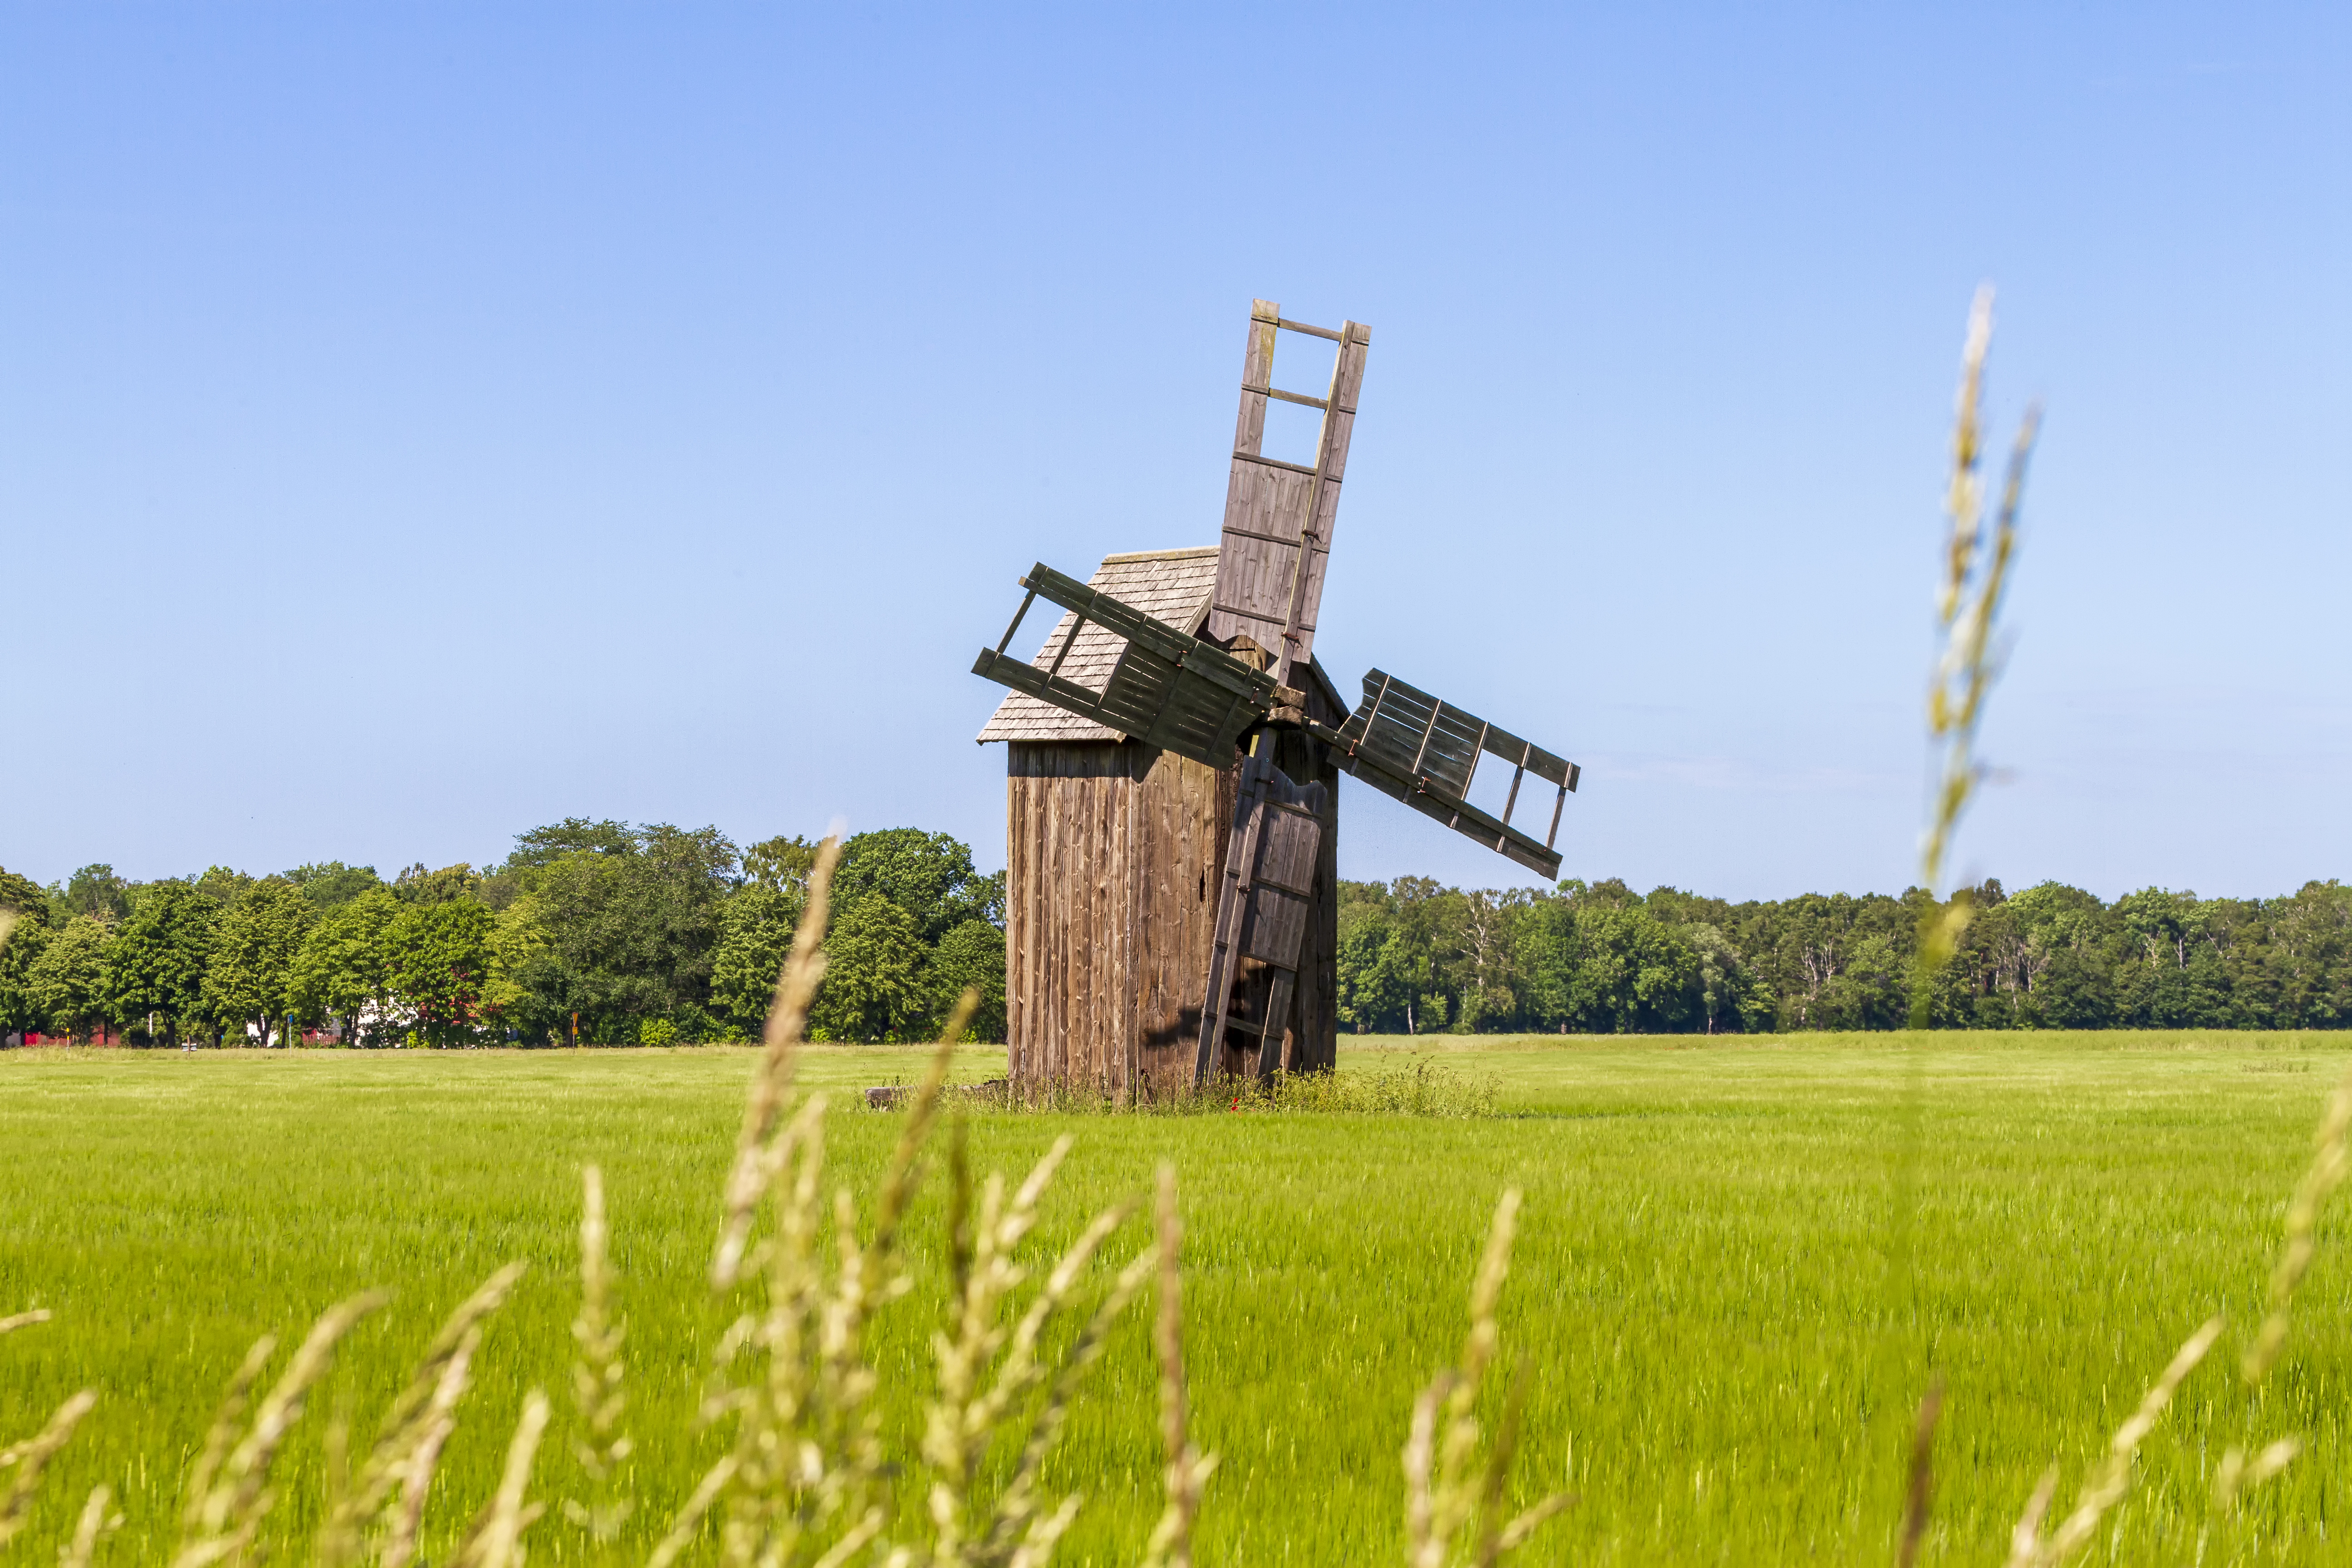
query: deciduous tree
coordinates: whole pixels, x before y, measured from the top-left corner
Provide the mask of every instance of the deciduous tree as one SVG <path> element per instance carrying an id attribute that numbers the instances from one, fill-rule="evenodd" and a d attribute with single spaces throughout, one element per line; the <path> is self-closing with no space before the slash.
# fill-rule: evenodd
<path id="1" fill-rule="evenodd" d="M 936 991 L 935 1010 L 950 1008 L 968 987 L 978 993 L 979 1001 L 964 1037 L 974 1042 L 1001 1043 L 1006 1038 L 1006 960 L 1005 931 L 984 920 L 970 920 L 955 927 L 940 941 L 930 960 Z"/>
<path id="2" fill-rule="evenodd" d="M 824 1039 L 876 1042 L 918 1038 L 926 1034 L 937 1005 L 936 989 L 927 971 L 927 953 L 912 915 L 879 892 L 868 892 L 842 908 L 831 925 L 824 944 L 826 973 L 810 1015 L 813 1026 Z"/>
<path id="3" fill-rule="evenodd" d="M 293 1009 L 294 963 L 319 915 L 290 882 L 272 877 L 256 882 L 215 921 L 201 994 L 202 1008 L 220 1028 L 246 1033 L 263 1044 Z"/>
<path id="4" fill-rule="evenodd" d="M 205 1019 L 204 982 L 212 948 L 218 907 L 185 882 L 169 881 L 142 886 L 130 919 L 123 922 L 110 946 L 106 981 L 107 997 L 114 1016 L 131 1026 L 152 1018 L 165 1039 L 176 1046 L 184 1029 L 198 1025 Z"/>
<path id="5" fill-rule="evenodd" d="M 391 975 L 394 957 L 391 931 L 403 908 L 391 890 L 380 882 L 329 910 L 309 931 L 293 964 L 291 990 L 295 1013 L 308 1024 L 340 1018 L 343 1041 L 351 1046 L 383 1042 L 366 1038 L 370 1018 L 379 1037 L 394 1025 L 395 1005 Z"/>
<path id="6" fill-rule="evenodd" d="M 389 927 L 390 976 L 396 999 L 415 1012 L 416 1031 L 426 1044 L 439 1047 L 472 1043 L 482 1022 L 482 1001 L 489 979 L 490 946 L 497 918 L 485 905 L 463 898 L 434 903 L 410 904 L 401 910 Z"/>
<path id="7" fill-rule="evenodd" d="M 53 931 L 26 968 L 24 984 L 30 1003 L 45 1031 L 66 1034 L 69 1038 L 87 1038 L 105 1018 L 107 956 L 113 937 L 110 923 L 101 916 L 86 914 L 73 917 Z"/>

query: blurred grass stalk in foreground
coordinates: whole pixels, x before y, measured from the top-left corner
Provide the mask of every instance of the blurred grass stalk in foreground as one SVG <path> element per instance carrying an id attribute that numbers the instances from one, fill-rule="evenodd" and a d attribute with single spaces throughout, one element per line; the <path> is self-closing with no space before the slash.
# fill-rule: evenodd
<path id="1" fill-rule="evenodd" d="M 2015 437 L 1989 535 L 1984 518 L 1982 396 L 1992 324 L 1993 289 L 1980 287 L 1971 308 L 1956 402 L 1952 468 L 1946 506 L 1948 527 L 1936 610 L 1941 646 L 1928 689 L 1927 717 L 1935 775 L 1931 810 L 1922 846 L 1922 880 L 1931 897 L 1940 897 L 1953 835 L 1986 772 L 1975 747 L 1985 701 L 2003 660 L 1994 635 L 2016 547 L 2022 486 L 2042 419 L 2038 402 L 2028 408 Z M 1921 932 L 1912 1026 L 1925 1027 L 1930 981 L 1951 959 L 1973 913 L 1972 897 L 1962 889 L 1928 916 Z"/>

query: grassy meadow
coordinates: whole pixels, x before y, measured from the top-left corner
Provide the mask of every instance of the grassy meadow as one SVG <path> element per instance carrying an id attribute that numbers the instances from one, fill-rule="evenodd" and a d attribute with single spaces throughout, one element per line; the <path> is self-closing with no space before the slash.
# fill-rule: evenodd
<path id="1" fill-rule="evenodd" d="M 2343 1562 L 2352 1281 L 2340 1219 L 2326 1218 L 2287 1353 L 2252 1419 L 2235 1376 L 2325 1097 L 2352 1059 L 2341 1035 L 2042 1035 L 1480 1040 L 1436 1049 L 1448 1069 L 1493 1079 L 1504 1114 L 1466 1120 L 1294 1113 L 1147 1116 L 973 1112 L 974 1163 L 1017 1173 L 1064 1131 L 1077 1136 L 1034 1245 L 1043 1257 L 1170 1159 L 1183 1182 L 1188 1351 L 1196 1440 L 1223 1456 L 1201 1520 L 1202 1563 L 1349 1565 L 1397 1560 L 1402 1491 L 1398 1458 L 1414 1394 L 1459 1345 L 1468 1278 L 1499 1192 L 1527 1192 L 1503 1321 L 1506 1355 L 1526 1354 L 1534 1378 L 1517 1489 L 1578 1494 L 1523 1560 L 1620 1563 L 1890 1561 L 1913 1408 L 1933 1372 L 1948 1385 L 1927 1562 L 2000 1563 L 2021 1505 L 2053 1458 L 2065 1467 L 2058 1506 L 2186 1334 L 2217 1310 L 2231 1329 L 2143 1451 L 2139 1482 L 2092 1552 L 2095 1562 Z M 115 1485 L 127 1520 L 100 1562 L 160 1562 L 172 1548 L 178 1482 L 230 1374 L 259 1332 L 297 1339 L 318 1310 L 367 1286 L 391 1286 L 394 1302 L 355 1332 L 297 1443 L 278 1529 L 314 1524 L 326 1421 L 340 1406 L 364 1435 L 446 1312 L 504 1260 L 528 1258 L 531 1273 L 491 1331 L 429 1521 L 436 1560 L 491 1489 L 525 1390 L 543 1386 L 558 1403 L 533 1491 L 557 1500 L 576 1489 L 569 1403 L 581 1164 L 604 1168 L 627 1342 L 635 1515 L 621 1544 L 638 1561 L 721 1445 L 695 1417 L 722 1317 L 704 1280 L 752 1052 L 704 1050 L 503 1053 L 0 1053 L 0 1314 L 42 1305 L 56 1320 L 0 1340 L 0 1440 L 27 1436 L 75 1388 L 96 1386 L 101 1402 L 54 1468 L 20 1558 L 45 1558 L 95 1482 Z M 1129 1563 L 1161 1506 L 1154 1363 L 1139 1305 L 1097 1370 L 1054 1471 L 1089 1500 L 1058 1562 Z M 893 1431 L 919 1433 L 945 1273 L 936 1177 L 912 1219 L 918 1291 L 884 1312 L 877 1338 Z M 2310 1446 L 2233 1526 L 2214 1522 L 2206 1499 L 2222 1449 L 2289 1432 Z M 828 1131 L 832 1174 L 864 1190 L 898 1123 L 840 1094 Z M 919 1051 L 816 1047 L 803 1052 L 802 1082 L 843 1089 L 919 1076 Z M 588 1561 L 584 1537 L 553 1512 L 529 1537 L 538 1563 Z M 1345 1038 L 1342 1072 L 1390 1067 L 1429 1043 Z M 1101 1276 L 1149 1241 L 1139 1216 L 1105 1251 Z M 961 1058 L 967 1081 L 1002 1072 L 1001 1049 Z"/>

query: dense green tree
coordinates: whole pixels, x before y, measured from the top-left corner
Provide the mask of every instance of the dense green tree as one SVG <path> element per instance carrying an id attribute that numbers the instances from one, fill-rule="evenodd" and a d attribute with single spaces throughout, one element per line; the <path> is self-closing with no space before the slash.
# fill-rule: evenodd
<path id="1" fill-rule="evenodd" d="M 53 931 L 26 965 L 24 982 L 26 998 L 45 1032 L 62 1034 L 71 1038 L 86 1039 L 106 1021 L 106 963 L 112 938 L 112 924 L 101 915 L 82 914 L 66 921 Z"/>
<path id="2" fill-rule="evenodd" d="M 220 1030 L 264 1043 L 294 1008 L 293 977 L 295 962 L 319 914 L 294 886 L 279 878 L 259 879 L 212 923 L 213 935 L 201 991 L 201 1006 Z"/>
<path id="3" fill-rule="evenodd" d="M 978 993 L 978 1003 L 964 1038 L 976 1042 L 1001 1043 L 1006 1039 L 1006 952 L 1004 930 L 983 920 L 971 920 L 954 928 L 940 941 L 931 958 L 932 977 L 939 992 L 940 1008 L 951 1005 L 967 987 Z"/>
<path id="4" fill-rule="evenodd" d="M 48 900 L 46 890 L 29 878 L 0 868 L 0 910 L 9 910 L 35 922 L 46 924 L 49 919 Z"/>
<path id="5" fill-rule="evenodd" d="M 401 870 L 393 885 L 394 893 L 404 904 L 431 904 L 474 897 L 484 880 L 469 863 L 460 863 L 429 871 L 419 862 Z"/>
<path id="6" fill-rule="evenodd" d="M 1601 905 L 1572 910 L 1577 950 L 1570 993 L 1584 1033 L 1669 1032 L 1691 1028 L 1704 1021 L 1699 954 L 1682 930 L 1660 921 L 1641 908 Z"/>
<path id="7" fill-rule="evenodd" d="M 204 999 L 204 982 L 213 946 L 218 907 L 185 882 L 167 881 L 142 886 L 131 915 L 120 928 L 110 947 L 105 984 L 110 1009 L 126 1026 L 145 1026 L 151 1018 L 150 1044 L 157 1043 L 157 1036 L 177 1045 L 184 1030 L 200 1024 L 207 1016 Z"/>
<path id="8" fill-rule="evenodd" d="M 404 905 L 388 926 L 389 975 L 396 1002 L 414 1012 L 416 1032 L 425 1044 L 440 1047 L 476 1043 L 483 1019 L 483 997 L 490 980 L 491 947 L 498 918 L 487 906 L 465 898 Z"/>
<path id="9" fill-rule="evenodd" d="M 1427 879 L 1404 878 L 1391 884 L 1339 883 L 1338 994 L 1339 1022 L 1358 1029 L 1414 1034 L 1445 1026 L 1446 1019 L 1440 970 L 1452 951 L 1433 900 L 1447 890 Z"/>
<path id="10" fill-rule="evenodd" d="M 612 855 L 633 855 L 640 847 L 639 833 L 625 824 L 609 819 L 595 821 L 576 817 L 525 831 L 516 836 L 516 846 L 505 867 L 510 870 L 546 866 L 566 856 L 583 851 Z"/>
<path id="11" fill-rule="evenodd" d="M 392 980 L 392 928 L 403 907 L 391 890 L 380 883 L 330 909 L 308 932 L 293 963 L 290 991 L 297 1017 L 309 1025 L 338 1020 L 345 1045 L 388 1043 L 381 1037 L 394 1030 L 395 1008 Z"/>
<path id="12" fill-rule="evenodd" d="M 120 921 L 130 913 L 129 884 L 107 864 L 92 864 L 78 869 L 51 900 L 58 924 L 79 916 L 96 916 L 110 921 Z"/>
<path id="13" fill-rule="evenodd" d="M 700 1030 L 709 1017 L 713 960 L 722 936 L 721 910 L 735 887 L 736 848 L 716 827 L 688 830 L 661 823 L 608 834 L 616 825 L 574 823 L 520 836 L 520 863 L 499 872 L 514 879 L 515 896 L 533 899 L 541 941 L 531 962 L 514 976 L 516 993 L 510 1014 L 515 1026 L 536 1037 L 563 1028 L 573 1012 L 581 1016 L 585 1038 L 633 1042 L 646 1019 L 668 1018 Z M 550 840 L 590 840 L 572 848 L 548 849 Z"/>
<path id="14" fill-rule="evenodd" d="M 919 941 L 928 947 L 967 921 L 979 920 L 1003 927 L 1004 889 L 1003 872 L 983 877 L 976 874 L 969 847 L 948 835 L 906 827 L 856 834 L 844 844 L 841 860 L 833 881 L 833 905 L 836 913 L 873 894 L 885 897 L 910 917 Z"/>
<path id="15" fill-rule="evenodd" d="M 193 885 L 198 892 L 224 909 L 234 906 L 256 885 L 257 879 L 249 875 L 226 867 L 215 865 L 195 879 Z"/>
<path id="16" fill-rule="evenodd" d="M 40 1027 L 41 1015 L 27 988 L 26 972 L 49 938 L 47 894 L 40 885 L 21 875 L 0 869 L 0 913 L 8 916 L 12 934 L 0 939 L 0 1033 L 17 1033 Z"/>
<path id="17" fill-rule="evenodd" d="M 53 933 L 42 920 L 7 910 L 13 924 L 5 940 L 0 940 L 0 1033 L 16 1034 L 41 1028 L 43 1013 L 32 992 L 29 973 Z"/>
<path id="18" fill-rule="evenodd" d="M 560 1037 L 552 1021 L 532 1010 L 538 981 L 552 962 L 541 909 L 536 898 L 525 893 L 497 908 L 488 943 L 489 978 L 483 995 L 484 1010 L 492 1022 L 522 1044 L 551 1043 Z"/>
<path id="19" fill-rule="evenodd" d="M 821 845 L 802 836 L 777 837 L 751 845 L 742 852 L 741 869 L 746 883 L 803 900 Z"/>
<path id="20" fill-rule="evenodd" d="M 386 885 L 373 867 L 349 867 L 339 861 L 308 864 L 285 873 L 283 879 L 299 888 L 316 908 L 323 911 L 338 909 L 368 891 Z"/>
<path id="21" fill-rule="evenodd" d="M 745 1035 L 756 1035 L 762 1027 L 803 907 L 804 884 L 799 893 L 755 881 L 727 900 L 721 915 L 722 933 L 713 957 L 709 1005 L 715 1013 Z"/>
<path id="22" fill-rule="evenodd" d="M 824 945 L 827 960 L 824 980 L 811 1009 L 811 1024 L 819 1038 L 847 1041 L 900 1041 L 925 1037 L 930 1031 L 939 1004 L 936 984 L 929 972 L 928 956 L 913 915 L 879 892 L 868 892 L 838 910 Z"/>

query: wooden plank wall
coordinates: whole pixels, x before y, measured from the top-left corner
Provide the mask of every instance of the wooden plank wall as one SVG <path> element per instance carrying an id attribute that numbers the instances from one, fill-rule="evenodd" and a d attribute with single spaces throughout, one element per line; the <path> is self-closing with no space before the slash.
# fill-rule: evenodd
<path id="1" fill-rule="evenodd" d="M 1008 1035 L 1012 1079 L 1026 1088 L 1058 1084 L 1114 1096 L 1179 1089 L 1189 1083 L 1237 770 L 1219 770 L 1133 743 L 1012 742 L 1008 749 Z M 1309 1022 L 1292 1058 L 1300 1068 L 1330 1066 L 1336 1056 L 1336 834 L 1328 824 L 1316 877 L 1316 900 L 1300 973 L 1300 1016 Z M 1337 770 L 1320 760 L 1321 746 L 1293 732 L 1277 759 L 1298 783 L 1319 777 L 1336 795 Z M 1249 1066 L 1234 1052 L 1234 1070 Z"/>
<path id="2" fill-rule="evenodd" d="M 1132 892 L 1130 749 L 1120 743 L 1013 742 L 1009 746 L 1007 844 L 1007 990 L 1010 1073 L 1015 1084 L 1053 1084 L 1115 1095 L 1125 1088 L 1125 1064 L 1118 1044 L 1130 1033 L 1133 1004 L 1129 986 Z"/>
<path id="3" fill-rule="evenodd" d="M 1139 757 L 1138 815 L 1143 873 L 1138 887 L 1139 1005 L 1133 1038 L 1138 1064 L 1137 1082 L 1144 1093 L 1180 1092 L 1190 1087 L 1239 769 L 1215 770 L 1165 752 Z"/>

